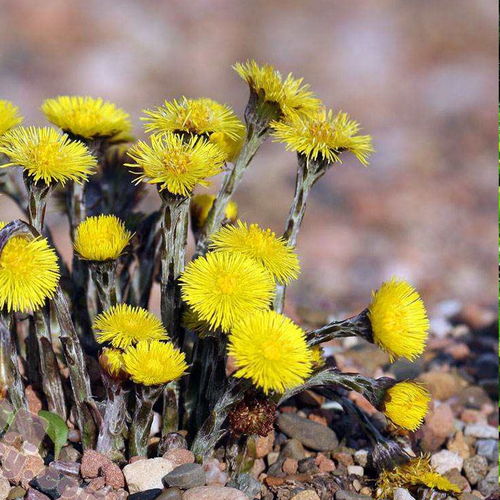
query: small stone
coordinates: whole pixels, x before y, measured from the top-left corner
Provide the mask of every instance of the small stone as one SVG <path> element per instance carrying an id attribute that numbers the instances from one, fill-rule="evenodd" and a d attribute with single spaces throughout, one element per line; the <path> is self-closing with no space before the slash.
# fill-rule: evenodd
<path id="1" fill-rule="evenodd" d="M 422 428 L 423 435 L 422 444 L 423 451 L 431 452 L 439 449 L 449 436 L 453 434 L 454 430 L 453 420 L 454 416 L 452 409 L 448 404 L 443 403 L 438 406 L 433 408 L 426 417 L 424 426 Z"/>
<path id="2" fill-rule="evenodd" d="M 173 465 L 170 461 L 160 457 L 143 460 L 140 460 L 125 466 L 123 471 L 128 487 L 130 493 L 135 493 L 158 488 L 163 490 L 162 478 L 167 474 L 173 470 Z"/>
<path id="3" fill-rule="evenodd" d="M 346 466 L 347 467 L 354 464 L 353 456 L 349 454 L 344 452 L 337 452 L 332 455 L 332 458 L 338 462 L 338 463 Z"/>
<path id="4" fill-rule="evenodd" d="M 167 488 L 155 499 L 158 500 L 182 500 L 183 496 L 183 494 L 181 490 L 177 488 Z M 137 498 L 137 500 L 143 500 L 138 498 Z M 131 499 L 130 495 L 128 498 Z"/>
<path id="5" fill-rule="evenodd" d="M 19 486 L 15 486 L 17 487 L 12 488 L 9 493 L 7 497 L 8 500 L 19 499 L 23 499 L 26 493 L 26 489 L 23 488 Z"/>
<path id="6" fill-rule="evenodd" d="M 367 466 L 368 458 L 368 450 L 360 449 L 362 450 L 357 450 L 354 454 L 354 459 L 357 464 L 363 467 Z"/>
<path id="7" fill-rule="evenodd" d="M 316 457 L 315 461 L 319 468 L 320 472 L 325 472 L 323 473 L 332 472 L 336 469 L 335 463 L 331 460 L 326 457 L 321 453 L 319 453 Z"/>
<path id="8" fill-rule="evenodd" d="M 298 462 L 296 459 L 290 458 L 286 458 L 283 463 L 282 468 L 282 469 L 284 473 L 289 475 L 294 474 L 297 472 L 298 468 Z"/>
<path id="9" fill-rule="evenodd" d="M 86 491 L 95 492 L 102 489 L 106 486 L 105 478 L 101 476 L 101 477 L 94 478 L 90 480 L 86 488 L 85 489 Z"/>
<path id="10" fill-rule="evenodd" d="M 476 485 L 479 481 L 485 477 L 488 471 L 488 465 L 487 460 L 485 457 L 478 455 L 464 460 L 463 469 L 466 477 L 471 485 Z"/>
<path id="11" fill-rule="evenodd" d="M 466 382 L 457 376 L 449 373 L 435 371 L 437 372 L 428 372 L 419 376 L 419 379 L 426 385 L 434 400 L 445 401 L 458 394 L 466 386 Z"/>
<path id="12" fill-rule="evenodd" d="M 205 476 L 205 472 L 201 464 L 188 463 L 177 467 L 163 477 L 163 485 L 170 487 L 178 487 L 183 489 L 187 489 L 204 485 L 206 480 Z"/>
<path id="13" fill-rule="evenodd" d="M 371 496 L 372 491 L 371 490 L 369 487 L 362 487 L 359 493 L 363 495 L 367 495 Z"/>
<path id="14" fill-rule="evenodd" d="M 478 386 L 470 386 L 465 388 L 458 393 L 457 401 L 458 405 L 469 408 L 477 409 L 481 409 L 484 404 L 491 404 L 491 400 L 485 390 Z"/>
<path id="15" fill-rule="evenodd" d="M 397 488 L 394 492 L 393 496 L 394 500 L 415 500 L 415 499 L 410 493 L 407 489 L 401 488 Z"/>
<path id="16" fill-rule="evenodd" d="M 360 494 L 345 490 L 340 490 L 336 492 L 335 499 L 338 500 L 358 500 L 373 499 L 371 498 L 373 497 Z"/>
<path id="17" fill-rule="evenodd" d="M 266 465 L 264 460 L 262 459 L 255 459 L 252 468 L 250 472 L 251 473 L 253 477 L 258 478 L 260 474 L 266 470 Z M 213 484 L 208 482 L 207 482 L 207 484 Z"/>
<path id="18" fill-rule="evenodd" d="M 360 466 L 356 465 L 349 465 L 347 468 L 349 474 L 354 475 L 361 476 L 361 478 L 364 474 L 364 468 Z"/>
<path id="19" fill-rule="evenodd" d="M 79 462 L 82 456 L 82 454 L 72 446 L 68 445 L 69 446 L 64 446 L 61 450 L 59 455 L 59 459 L 60 461 L 69 462 Z"/>
<path id="20" fill-rule="evenodd" d="M 248 497 L 242 492 L 234 488 L 215 486 L 203 486 L 190 489 L 184 492 L 182 500 L 248 500 Z"/>
<path id="21" fill-rule="evenodd" d="M 277 462 L 279 455 L 279 453 L 277 452 L 270 452 L 267 456 L 267 462 L 269 466 L 270 466 Z"/>
<path id="22" fill-rule="evenodd" d="M 298 471 L 303 474 L 315 474 L 319 472 L 319 468 L 314 457 L 308 457 L 303 459 L 298 462 Z"/>
<path id="23" fill-rule="evenodd" d="M 124 488 L 125 484 L 125 479 L 121 469 L 116 464 L 111 462 L 112 463 L 105 464 L 102 470 L 106 481 L 106 485 L 110 486 L 115 489 Z"/>
<path id="24" fill-rule="evenodd" d="M 478 483 L 477 488 L 482 495 L 489 495 L 493 493 L 498 493 L 498 467 L 494 467 L 488 472 L 487 476 Z"/>
<path id="25" fill-rule="evenodd" d="M 27 493 L 25 499 L 28 500 L 50 500 L 50 497 L 42 493 L 37 490 L 30 488 Z M 0 498 L 7 498 L 7 496 L 0 496 Z"/>
<path id="26" fill-rule="evenodd" d="M 0 499 L 7 498 L 7 496 L 11 488 L 8 480 L 4 475 L 2 470 L 0 468 Z"/>
<path id="27" fill-rule="evenodd" d="M 128 496 L 128 500 L 154 500 L 160 498 L 160 494 L 161 496 L 163 490 L 158 488 L 159 489 L 152 489 L 132 494 Z M 178 498 L 182 499 L 182 495 Z M 173 499 L 176 497 L 170 497 Z"/>
<path id="28" fill-rule="evenodd" d="M 447 472 L 444 476 L 451 482 L 459 487 L 463 492 L 467 492 L 471 490 L 471 487 L 467 479 L 463 476 L 460 473 L 457 469 L 452 469 L 451 471 Z"/>
<path id="29" fill-rule="evenodd" d="M 278 425 L 281 430 L 290 437 L 295 438 L 307 447 L 317 451 L 329 451 L 335 449 L 338 445 L 338 440 L 336 434 L 330 428 L 294 414 L 282 414 L 278 415 Z"/>
<path id="30" fill-rule="evenodd" d="M 253 499 L 260 495 L 262 489 L 262 485 L 260 481 L 254 478 L 248 473 L 241 473 L 236 475 L 235 475 L 231 482 L 226 486 L 235 488 L 240 491 L 244 492 L 247 496 Z"/>
<path id="31" fill-rule="evenodd" d="M 170 450 L 177 449 L 188 449 L 186 438 L 181 434 L 177 432 L 172 432 L 161 438 L 159 448 L 163 454 Z"/>
<path id="32" fill-rule="evenodd" d="M 452 452 L 456 453 L 464 459 L 469 458 L 470 456 L 470 449 L 468 444 L 464 438 L 463 432 L 457 432 L 454 437 L 449 440 L 447 445 L 447 449 Z"/>
<path id="33" fill-rule="evenodd" d="M 190 463 L 194 463 L 195 459 L 194 454 L 189 450 L 180 448 L 174 449 L 171 449 L 164 454 L 162 457 L 170 461 L 174 464 L 174 467 Z"/>
<path id="34" fill-rule="evenodd" d="M 258 436 L 255 441 L 255 458 L 263 458 L 271 452 L 272 450 L 275 438 L 275 434 L 272 430 L 266 437 Z"/>
<path id="35" fill-rule="evenodd" d="M 81 463 L 81 467 L 80 472 L 83 478 L 94 478 L 98 476 L 101 469 L 107 464 L 112 463 L 108 458 L 94 450 L 89 449 L 84 452 Z"/>
<path id="36" fill-rule="evenodd" d="M 301 442 L 295 439 L 290 439 L 285 445 L 281 452 L 281 456 L 288 458 L 292 458 L 296 460 L 302 460 L 305 456 L 305 451 L 303 446 Z"/>
<path id="37" fill-rule="evenodd" d="M 47 495 L 51 498 L 58 498 L 64 490 L 71 487 L 78 486 L 78 482 L 76 478 L 64 475 L 54 469 L 46 468 L 43 473 L 39 475 L 30 482 L 29 485 Z"/>
<path id="38" fill-rule="evenodd" d="M 486 457 L 488 461 L 495 462 L 498 458 L 498 441 L 493 439 L 478 439 L 476 443 L 478 456 L 479 455 Z"/>
<path id="39" fill-rule="evenodd" d="M 291 496 L 291 500 L 320 500 L 320 498 L 317 493 L 313 490 L 305 490 L 300 492 L 292 497 Z"/>
<path id="40" fill-rule="evenodd" d="M 228 479 L 227 473 L 223 471 L 223 465 L 216 459 L 207 459 L 203 464 L 203 468 L 205 472 L 205 484 L 210 485 L 216 485 L 223 486 L 227 483 Z"/>
<path id="41" fill-rule="evenodd" d="M 129 460 L 129 462 L 130 464 L 141 460 L 147 460 L 147 457 L 145 456 L 132 456 Z"/>
<path id="42" fill-rule="evenodd" d="M 58 460 L 50 463 L 49 467 L 63 474 L 78 477 L 80 476 L 80 463 L 61 461 L 63 460 Z"/>
<path id="43" fill-rule="evenodd" d="M 474 424 L 470 424 L 465 427 L 465 433 L 464 431 L 465 436 L 471 436 L 476 438 L 485 439 L 498 439 L 498 428 L 484 424 L 476 423 Z"/>
<path id="44" fill-rule="evenodd" d="M 463 470 L 462 469 L 464 459 L 458 455 L 448 450 L 442 450 L 431 457 L 431 464 L 435 471 L 441 474 L 444 474 L 449 471 L 455 468 L 459 471 Z"/>

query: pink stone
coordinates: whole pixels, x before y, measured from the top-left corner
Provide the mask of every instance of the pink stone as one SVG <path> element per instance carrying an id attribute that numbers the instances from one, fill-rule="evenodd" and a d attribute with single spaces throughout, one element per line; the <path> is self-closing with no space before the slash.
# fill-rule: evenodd
<path id="1" fill-rule="evenodd" d="M 194 454 L 190 451 L 186 449 L 176 448 L 178 449 L 172 449 L 166 452 L 163 456 L 163 458 L 167 459 L 173 463 L 175 467 L 185 464 L 194 463 L 195 459 Z"/>
<path id="2" fill-rule="evenodd" d="M 297 472 L 298 468 L 298 461 L 292 458 L 286 458 L 283 463 L 282 468 L 282 469 L 284 473 L 289 475 L 294 474 Z"/>
<path id="3" fill-rule="evenodd" d="M 260 436 L 256 438 L 255 445 L 255 458 L 264 458 L 268 453 L 272 451 L 273 446 L 275 438 L 274 431 L 271 431 L 268 435 L 264 437 Z"/>
<path id="4" fill-rule="evenodd" d="M 104 465 L 102 469 L 105 479 L 107 485 L 112 487 L 116 489 L 124 488 L 125 484 L 124 476 L 120 468 L 119 468 L 115 463 L 111 462 Z"/>
<path id="5" fill-rule="evenodd" d="M 203 486 L 192 488 L 184 492 L 183 496 L 183 500 L 248 500 L 248 497 L 242 492 L 234 488 L 215 486 Z"/>
<path id="6" fill-rule="evenodd" d="M 86 450 L 83 455 L 81 465 L 80 471 L 83 478 L 94 478 L 98 476 L 101 468 L 108 464 L 112 463 L 108 458 L 101 454 L 93 450 Z"/>

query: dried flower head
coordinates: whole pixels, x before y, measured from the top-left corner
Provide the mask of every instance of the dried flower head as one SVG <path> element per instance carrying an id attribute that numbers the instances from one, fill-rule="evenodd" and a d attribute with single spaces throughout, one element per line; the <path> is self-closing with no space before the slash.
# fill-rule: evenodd
<path id="1" fill-rule="evenodd" d="M 161 321 L 152 313 L 140 307 L 136 307 L 126 304 L 118 304 L 108 309 L 97 316 L 94 321 L 93 327 L 96 333 L 96 337 L 99 342 L 110 342 L 113 347 L 121 348 L 125 348 L 140 341 L 155 340 L 167 340 L 167 333 Z"/>
<path id="2" fill-rule="evenodd" d="M 87 218 L 77 226 L 75 233 L 74 246 L 75 250 L 81 258 L 93 261 L 104 261 L 117 259 L 122 253 L 128 244 L 132 236 L 130 232 L 126 230 L 124 223 L 117 217 L 113 215 L 100 215 L 98 216 L 92 216 Z"/>
<path id="3" fill-rule="evenodd" d="M 328 163 L 341 162 L 341 153 L 347 151 L 352 153 L 364 166 L 368 165 L 368 157 L 373 152 L 372 141 L 370 135 L 358 135 L 360 128 L 359 124 L 343 112 L 334 113 L 323 109 L 308 116 L 293 116 L 284 121 L 273 122 L 274 136 L 277 140 L 286 144 L 286 149 L 303 155 L 309 159 L 327 161 Z"/>
<path id="4" fill-rule="evenodd" d="M 394 491 L 398 488 L 407 488 L 412 489 L 417 486 L 424 486 L 442 491 L 448 493 L 461 493 L 461 488 L 450 481 L 445 477 L 439 474 L 432 469 L 429 456 L 423 456 L 412 459 L 408 463 L 397 466 L 390 470 L 384 470 L 380 475 L 377 483 L 379 488 L 378 494 L 378 498 L 392 498 Z"/>
<path id="5" fill-rule="evenodd" d="M 298 277 L 300 267 L 297 255 L 293 248 L 289 247 L 283 238 L 279 238 L 269 229 L 262 229 L 256 224 L 248 224 L 238 221 L 236 226 L 225 226 L 211 236 L 210 246 L 212 250 L 234 252 L 240 253 L 257 261 L 265 267 L 279 283 L 286 284 Z"/>
<path id="6" fill-rule="evenodd" d="M 237 435 L 259 435 L 265 437 L 273 430 L 274 423 L 276 419 L 276 413 L 277 405 L 271 400 L 251 395 L 246 397 L 231 410 L 228 416 L 231 431 Z"/>
<path id="7" fill-rule="evenodd" d="M 224 155 L 217 146 L 200 137 L 194 136 L 187 140 L 173 133 L 158 135 L 152 135 L 150 144 L 140 141 L 129 150 L 128 154 L 136 163 L 126 165 L 140 168 L 139 175 L 139 181 L 144 181 L 151 184 L 158 184 L 160 190 L 166 189 L 174 195 L 189 196 L 196 185 L 208 186 L 207 178 L 214 176 L 220 172 L 224 162 Z"/>
<path id="8" fill-rule="evenodd" d="M 5 308 L 9 311 L 22 312 L 34 311 L 42 307 L 46 299 L 53 297 L 59 282 L 60 275 L 57 255 L 46 239 L 42 238 L 29 239 L 23 236 L 14 236 L 7 242 L 0 254 L 0 308 Z M 0 222 L 0 230 L 7 224 Z"/>
<path id="9" fill-rule="evenodd" d="M 384 414 L 396 425 L 405 429 L 413 431 L 417 429 L 422 424 L 429 407 L 430 399 L 430 394 L 421 384 L 411 381 L 404 381 L 395 384 L 387 389 L 384 396 L 383 407 Z"/>
<path id="10" fill-rule="evenodd" d="M 200 257 L 188 264 L 180 279 L 183 298 L 199 316 L 201 320 L 207 321 L 214 329 L 219 327 L 226 331 L 232 327 L 234 323 L 254 311 L 267 308 L 274 295 L 274 282 L 270 274 L 257 262 L 241 254 L 225 252 L 208 253 L 205 257 Z"/>
<path id="11" fill-rule="evenodd" d="M 133 346 L 128 347 L 124 352 L 123 357 L 126 369 L 135 383 L 142 384 L 147 386 L 165 384 L 182 376 L 188 367 L 185 361 L 185 354 L 178 349 L 174 347 L 172 343 L 155 340 L 151 341 L 142 341 Z"/>
<path id="12" fill-rule="evenodd" d="M 49 121 L 68 133 L 88 139 L 96 137 L 112 137 L 118 134 L 125 135 L 130 134 L 131 124 L 128 113 L 117 107 L 113 104 L 100 98 L 94 98 L 87 96 L 60 96 L 56 98 L 46 99 L 42 105 L 41 110 Z"/>
<path id="13" fill-rule="evenodd" d="M 404 357 L 412 361 L 423 353 L 429 329 L 429 322 L 424 304 L 418 292 L 407 282 L 393 279 L 382 284 L 379 290 L 372 293 L 372 301 L 368 309 L 368 315 L 371 325 L 374 342 L 389 354 L 392 362 L 396 357 Z"/>
<path id="14" fill-rule="evenodd" d="M 238 369 L 233 376 L 238 377 L 249 378 L 255 386 L 262 389 L 266 394 L 272 391 L 281 393 L 302 383 L 310 374 L 312 370 L 312 357 L 305 338 L 305 332 L 298 326 L 285 316 L 273 311 L 259 311 L 242 317 L 233 327 L 229 336 L 228 354 L 233 356 L 235 365 Z"/>
<path id="15" fill-rule="evenodd" d="M 192 197 L 190 205 L 190 209 L 191 219 L 195 228 L 198 228 L 202 226 L 207 218 L 216 196 L 212 194 L 197 194 Z M 225 208 L 224 214 L 226 220 L 232 223 L 236 221 L 238 214 L 238 206 L 234 201 L 230 200 Z"/>
<path id="16" fill-rule="evenodd" d="M 90 153 L 85 145 L 80 142 L 70 140 L 66 134 L 60 134 L 57 130 L 47 127 L 42 128 L 32 127 L 17 127 L 4 134 L 0 140 L 0 153 L 4 153 L 9 159 L 9 163 L 1 165 L 3 167 L 14 166 L 21 166 L 34 181 L 42 180 L 46 184 L 58 182 L 64 185 L 66 181 L 72 181 L 80 183 L 88 178 L 93 171 L 97 161 Z"/>
<path id="17" fill-rule="evenodd" d="M 0 136 L 12 128 L 20 124 L 23 120 L 22 116 L 19 113 L 18 107 L 13 104 L 9 101 L 0 99 Z"/>
<path id="18" fill-rule="evenodd" d="M 99 357 L 99 363 L 102 369 L 112 378 L 118 380 L 124 380 L 128 378 L 128 374 L 125 370 L 125 367 L 123 357 L 123 351 L 119 349 L 109 348 L 104 348 L 101 353 Z"/>
<path id="19" fill-rule="evenodd" d="M 209 98 L 191 99 L 184 98 L 163 103 L 165 104 L 153 110 L 145 110 L 146 117 L 141 119 L 146 122 L 145 130 L 149 132 L 182 132 L 190 134 L 203 136 L 218 145 L 224 152 L 227 159 L 232 159 L 241 146 L 245 135 L 245 126 L 228 105 L 221 104 Z"/>
<path id="20" fill-rule="evenodd" d="M 270 65 L 259 66 L 253 59 L 244 63 L 238 63 L 233 66 L 238 75 L 246 81 L 250 88 L 251 92 L 262 96 L 265 101 L 275 103 L 280 107 L 281 114 L 289 116 L 298 115 L 306 115 L 310 114 L 318 109 L 320 105 L 319 99 L 314 96 L 313 92 L 309 89 L 309 85 L 303 83 L 303 79 L 296 79 L 290 72 L 284 80 L 280 72 Z"/>

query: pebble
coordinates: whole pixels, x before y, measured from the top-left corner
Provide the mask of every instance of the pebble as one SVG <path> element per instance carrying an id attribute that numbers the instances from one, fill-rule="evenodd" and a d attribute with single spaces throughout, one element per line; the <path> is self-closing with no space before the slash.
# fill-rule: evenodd
<path id="1" fill-rule="evenodd" d="M 467 479 L 462 475 L 460 473 L 457 469 L 452 469 L 451 471 L 447 472 L 444 476 L 451 482 L 459 487 L 463 492 L 467 492 L 471 490 L 471 487 Z"/>
<path id="2" fill-rule="evenodd" d="M 435 371 L 425 373 L 419 376 L 419 380 L 423 382 L 426 386 L 435 400 L 445 401 L 452 397 L 457 395 L 465 387 L 466 383 L 465 381 L 457 376 L 444 372 L 439 372 Z"/>
<path id="3" fill-rule="evenodd" d="M 24 498 L 26 491 L 27 490 L 19 486 L 16 486 L 11 489 L 9 493 L 7 498 L 10 500 L 12 499 L 16 499 L 20 498 L 20 499 Z"/>
<path id="4" fill-rule="evenodd" d="M 77 477 L 79 477 L 80 473 L 80 465 L 79 463 L 63 461 L 61 460 L 50 462 L 49 467 L 54 469 L 63 474 L 70 475 Z"/>
<path id="5" fill-rule="evenodd" d="M 130 493 L 135 493 L 157 488 L 162 489 L 163 487 L 162 478 L 174 469 L 173 465 L 170 461 L 160 457 L 143 460 L 140 460 L 125 466 L 123 471 Z"/>
<path id="6" fill-rule="evenodd" d="M 160 445 L 161 450 L 165 453 L 170 450 L 175 449 L 187 449 L 187 443 L 186 438 L 181 434 L 176 432 L 172 432 L 161 438 Z"/>
<path id="7" fill-rule="evenodd" d="M 481 494 L 486 496 L 498 491 L 498 467 L 493 467 L 488 473 L 486 477 L 479 482 L 477 488 Z"/>
<path id="8" fill-rule="evenodd" d="M 319 472 L 319 468 L 314 457 L 308 457 L 299 461 L 298 466 L 298 471 L 303 474 L 315 474 Z"/>
<path id="9" fill-rule="evenodd" d="M 181 500 L 248 500 L 248 497 L 242 492 L 234 488 L 215 486 L 201 486 L 185 491 Z"/>
<path id="10" fill-rule="evenodd" d="M 105 479 L 106 485 L 110 486 L 115 489 L 124 488 L 125 484 L 125 479 L 122 471 L 119 466 L 112 462 L 111 462 L 104 465 L 102 469 Z"/>
<path id="11" fill-rule="evenodd" d="M 469 458 L 470 456 L 470 448 L 468 444 L 464 438 L 463 432 L 458 431 L 455 436 L 448 441 L 447 448 L 450 451 L 456 453 L 464 459 Z"/>
<path id="12" fill-rule="evenodd" d="M 423 435 L 422 444 L 423 451 L 431 452 L 439 449 L 449 436 L 453 434 L 454 430 L 454 415 L 450 405 L 443 403 L 438 406 L 433 408 L 428 414 L 425 420 L 425 424 L 422 428 Z"/>
<path id="13" fill-rule="evenodd" d="M 94 478 L 98 476 L 102 468 L 106 465 L 112 463 L 110 459 L 94 450 L 85 450 L 82 458 L 80 472 L 83 478 Z"/>
<path id="14" fill-rule="evenodd" d="M 313 490 L 304 490 L 295 495 L 291 497 L 291 500 L 321 500 L 317 493 Z"/>
<path id="15" fill-rule="evenodd" d="M 498 441 L 494 439 L 478 439 L 476 443 L 478 456 L 479 455 L 486 457 L 489 461 L 494 462 L 498 459 Z"/>
<path id="16" fill-rule="evenodd" d="M 183 498 L 183 494 L 181 490 L 177 488 L 167 488 L 155 499 L 158 500 L 182 500 Z"/>
<path id="17" fill-rule="evenodd" d="M 195 487 L 204 485 L 206 480 L 205 472 L 201 464 L 187 463 L 177 467 L 163 477 L 162 481 L 165 486 L 172 487 L 178 487 L 184 489 L 194 488 Z"/>
<path id="18" fill-rule="evenodd" d="M 475 424 L 470 424 L 465 427 L 465 435 L 483 439 L 498 439 L 498 429 L 495 427 L 483 424 L 477 423 L 473 423 Z"/>
<path id="19" fill-rule="evenodd" d="M 338 461 L 341 464 L 345 465 L 346 467 L 354 464 L 353 456 L 349 454 L 344 452 L 333 453 L 333 459 Z"/>
<path id="20" fill-rule="evenodd" d="M 20 485 L 27 489 L 30 481 L 42 472 L 45 468 L 44 462 L 38 453 L 31 454 L 27 455 L 19 451 L 15 447 L 6 445 L 0 442 L 0 458 L 2 463 L 3 473 L 5 478 L 15 485 Z"/>
<path id="21" fill-rule="evenodd" d="M 285 459 L 282 466 L 282 471 L 286 474 L 290 475 L 296 473 L 298 469 L 298 462 L 296 459 L 290 458 L 285 458 Z"/>
<path id="22" fill-rule="evenodd" d="M 358 465 L 349 465 L 347 468 L 349 474 L 360 476 L 362 477 L 364 474 L 364 468 Z"/>
<path id="23" fill-rule="evenodd" d="M 8 480 L 4 475 L 2 470 L 0 468 L 0 498 L 7 498 L 7 496 L 10 490 L 10 484 Z"/>
<path id="24" fill-rule="evenodd" d="M 50 500 L 50 497 L 42 493 L 37 490 L 30 488 L 27 493 L 25 499 L 26 500 Z M 6 497 L 0 496 L 0 497 L 1 498 L 8 498 L 5 496 Z"/>
<path id="25" fill-rule="evenodd" d="M 393 496 L 394 500 L 415 500 L 415 499 L 410 493 L 407 489 L 401 488 L 397 488 L 394 492 Z"/>
<path id="26" fill-rule="evenodd" d="M 162 493 L 162 489 L 157 488 L 159 489 L 152 489 L 145 491 L 134 493 L 128 496 L 128 500 L 154 500 L 159 498 Z"/>
<path id="27" fill-rule="evenodd" d="M 359 494 L 350 491 L 344 490 L 340 490 L 336 492 L 335 499 L 338 500 L 363 500 L 367 499 L 372 500 L 372 497 L 367 495 Z"/>
<path id="28" fill-rule="evenodd" d="M 488 465 L 487 460 L 485 457 L 478 455 L 464 460 L 463 469 L 466 477 L 471 485 L 476 485 L 479 481 L 485 477 L 488 471 Z"/>
<path id="29" fill-rule="evenodd" d="M 205 484 L 210 485 L 216 485 L 223 486 L 227 483 L 228 479 L 228 474 L 222 470 L 222 464 L 216 459 L 207 459 L 203 464 L 203 468 L 205 472 Z"/>
<path id="30" fill-rule="evenodd" d="M 285 445 L 281 452 L 282 457 L 291 458 L 297 460 L 302 460 L 305 456 L 305 451 L 303 446 L 301 442 L 295 439 L 290 439 Z"/>
<path id="31" fill-rule="evenodd" d="M 431 457 L 431 464 L 435 471 L 441 474 L 444 474 L 449 471 L 453 469 L 462 470 L 464 460 L 456 453 L 452 452 L 448 450 L 442 450 Z"/>
<path id="32" fill-rule="evenodd" d="M 367 466 L 368 458 L 368 450 L 360 449 L 362 450 L 357 450 L 354 454 L 354 459 L 357 464 L 363 467 Z"/>
<path id="33" fill-rule="evenodd" d="M 172 449 L 168 450 L 165 454 L 164 453 L 162 457 L 172 462 L 174 466 L 179 466 L 185 464 L 194 463 L 195 459 L 194 455 L 191 451 L 186 449 L 179 448 L 177 449 Z"/>
<path id="34" fill-rule="evenodd" d="M 491 404 L 491 400 L 485 390 L 478 386 L 470 386 L 460 391 L 457 398 L 457 403 L 460 405 L 468 408 L 479 409 L 485 404 Z"/>
<path id="35" fill-rule="evenodd" d="M 43 473 L 38 475 L 30 482 L 30 486 L 38 490 L 52 498 L 58 498 L 65 489 L 78 486 L 78 482 L 76 478 L 64 475 L 52 468 L 46 468 Z"/>
<path id="36" fill-rule="evenodd" d="M 275 438 L 275 434 L 273 430 L 266 436 L 258 436 L 255 440 L 255 458 L 263 458 L 267 455 L 272 451 Z"/>
<path id="37" fill-rule="evenodd" d="M 335 463 L 331 460 L 326 457 L 323 454 L 319 453 L 316 457 L 315 461 L 319 468 L 320 472 L 333 472 L 336 468 Z"/>

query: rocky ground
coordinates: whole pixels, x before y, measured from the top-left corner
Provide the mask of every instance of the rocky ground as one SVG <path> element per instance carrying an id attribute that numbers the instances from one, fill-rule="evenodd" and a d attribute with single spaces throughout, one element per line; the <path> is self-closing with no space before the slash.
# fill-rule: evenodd
<path id="1" fill-rule="evenodd" d="M 7 432 L 0 441 L 0 499 L 27 498 L 31 500 L 64 499 L 80 499 L 235 500 L 250 498 L 289 500 L 348 500 L 376 498 L 377 490 L 374 475 L 369 465 L 370 450 L 368 441 L 357 424 L 350 419 L 334 404 L 329 404 L 324 397 L 310 392 L 290 401 L 280 409 L 275 432 L 252 442 L 248 459 L 249 472 L 244 484 L 229 483 L 223 453 L 203 464 L 194 464 L 194 455 L 183 447 L 184 440 L 178 436 L 164 456 L 150 459 L 135 457 L 122 469 L 95 451 L 80 453 L 76 441 L 64 446 L 57 462 L 48 454 L 45 458 L 16 431 Z M 432 322 L 434 331 L 424 356 L 416 363 L 398 361 L 390 366 L 386 355 L 368 344 L 345 339 L 325 346 L 325 355 L 334 357 L 338 366 L 345 371 L 356 371 L 375 377 L 387 375 L 400 379 L 417 377 L 428 385 L 434 400 L 424 426 L 415 434 L 396 432 L 381 413 L 353 393 L 347 395 L 360 406 L 383 433 L 396 439 L 409 451 L 430 453 L 433 467 L 463 489 L 458 499 L 499 498 L 498 478 L 497 323 L 491 311 L 475 307 L 464 308 L 457 312 L 445 302 Z M 410 500 L 414 498 L 453 499 L 454 497 L 398 489 L 393 492 L 395 500 Z M 311 326 L 326 321 L 319 314 L 302 311 L 303 320 Z"/>

